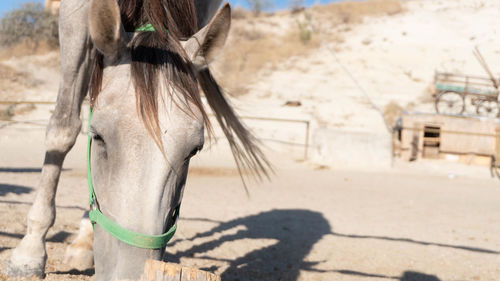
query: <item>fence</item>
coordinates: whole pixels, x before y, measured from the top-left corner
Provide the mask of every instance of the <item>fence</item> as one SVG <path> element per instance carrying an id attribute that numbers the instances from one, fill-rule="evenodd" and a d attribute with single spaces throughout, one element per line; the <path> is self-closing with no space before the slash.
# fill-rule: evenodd
<path id="1" fill-rule="evenodd" d="M 421 158 L 440 158 L 446 155 L 457 155 L 457 160 L 482 165 L 490 165 L 490 168 L 498 175 L 500 164 L 496 162 L 500 155 L 500 143 L 499 124 L 494 120 L 478 120 L 474 119 L 466 120 L 460 120 L 462 123 L 455 124 L 450 121 L 443 119 L 442 122 L 426 122 L 421 120 L 399 127 L 393 139 L 393 152 L 398 154 L 403 158 L 411 161 Z"/>
<path id="2" fill-rule="evenodd" d="M 246 120 L 252 120 L 261 121 L 299 124 L 305 126 L 304 143 L 294 143 L 284 140 L 264 138 L 258 138 L 262 141 L 270 141 L 280 143 L 286 145 L 296 146 L 300 146 L 304 147 L 304 160 L 308 159 L 309 148 L 310 130 L 310 120 L 304 120 L 281 118 L 266 117 L 252 116 L 240 116 L 241 119 Z M 57 102 L 45 101 L 0 101 L 0 105 L 18 105 L 22 104 L 41 105 L 55 105 Z M 9 124 L 27 124 L 46 127 L 48 122 L 40 122 L 37 120 L 22 120 L 1 119 L 0 117 L 0 121 Z M 81 119 L 85 121 L 84 114 L 84 110 L 82 110 L 82 115 Z M 83 130 L 85 130 L 85 126 L 82 126 L 82 133 L 87 133 Z M 88 104 L 88 100 L 84 100 L 84 104 Z M 7 127 L 5 126 L 0 126 L 0 129 Z M 212 113 L 208 116 L 214 116 Z"/>

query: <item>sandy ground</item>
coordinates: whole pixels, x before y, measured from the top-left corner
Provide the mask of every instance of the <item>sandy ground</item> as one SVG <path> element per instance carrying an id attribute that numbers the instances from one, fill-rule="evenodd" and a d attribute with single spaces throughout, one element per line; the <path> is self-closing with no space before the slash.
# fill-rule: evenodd
<path id="1" fill-rule="evenodd" d="M 214 146 L 196 158 L 192 165 L 183 202 L 179 230 L 167 251 L 166 260 L 215 272 L 221 275 L 223 280 L 405 280 L 433 281 L 442 280 L 497 280 L 500 275 L 500 210 L 498 202 L 500 195 L 500 182 L 489 177 L 487 169 L 470 167 L 444 162 L 412 163 L 396 163 L 392 169 L 379 172 L 319 169 L 310 163 L 293 161 L 287 156 L 270 152 L 277 170 L 271 181 L 250 186 L 250 199 L 246 196 L 236 172 L 227 159 L 227 150 Z M 34 196 L 43 154 L 43 129 L 21 125 L 2 128 L 0 136 L 0 265 L 3 265 L 25 230 L 25 217 Z M 65 248 L 75 236 L 80 218 L 86 206 L 86 190 L 84 159 L 84 138 L 82 135 L 66 161 L 57 196 L 57 220 L 48 235 L 48 251 L 47 280 L 89 280 L 94 270 L 80 272 L 72 270 L 61 263 Z"/>

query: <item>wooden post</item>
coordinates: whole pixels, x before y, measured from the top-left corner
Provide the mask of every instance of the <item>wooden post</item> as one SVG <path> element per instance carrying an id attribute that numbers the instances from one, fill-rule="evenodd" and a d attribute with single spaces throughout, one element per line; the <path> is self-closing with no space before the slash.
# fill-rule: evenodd
<path id="1" fill-rule="evenodd" d="M 200 270 L 192 268 L 184 267 L 178 264 L 167 263 L 160 261 L 152 260 L 148 260 L 145 265 L 144 274 L 140 280 L 143 281 L 221 281 L 221 278 L 215 274 Z"/>

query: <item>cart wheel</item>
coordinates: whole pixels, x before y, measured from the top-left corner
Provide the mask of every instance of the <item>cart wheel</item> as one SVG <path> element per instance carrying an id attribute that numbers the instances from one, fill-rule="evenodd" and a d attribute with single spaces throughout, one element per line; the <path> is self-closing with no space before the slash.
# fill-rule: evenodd
<path id="1" fill-rule="evenodd" d="M 465 107 L 464 114 L 471 115 L 475 115 L 477 114 L 476 111 L 478 104 L 479 104 L 483 101 L 476 96 L 472 95 L 465 95 L 464 97 Z"/>
<path id="2" fill-rule="evenodd" d="M 493 118 L 497 118 L 499 114 L 499 107 L 497 101 L 484 101 L 479 103 L 478 102 L 476 109 L 476 113 L 480 116 L 488 117 Z"/>
<path id="3" fill-rule="evenodd" d="M 459 115 L 463 113 L 465 109 L 465 103 L 463 95 L 455 92 L 445 92 L 438 95 L 435 101 L 435 108 L 437 113 L 442 114 Z"/>

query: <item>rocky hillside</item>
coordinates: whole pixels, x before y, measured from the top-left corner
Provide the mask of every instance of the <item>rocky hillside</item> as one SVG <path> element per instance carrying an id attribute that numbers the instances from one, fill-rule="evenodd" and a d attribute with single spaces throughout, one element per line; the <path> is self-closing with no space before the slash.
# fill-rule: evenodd
<path id="1" fill-rule="evenodd" d="M 237 17 L 234 21 L 231 39 L 225 54 L 215 66 L 227 89 L 239 100 L 244 100 L 241 105 L 259 103 L 257 115 L 299 116 L 312 119 L 318 126 L 359 131 L 381 132 L 386 130 L 381 114 L 387 115 L 390 126 L 395 115 L 402 110 L 434 111 L 429 90 L 435 70 L 478 75 L 486 75 L 472 54 L 473 47 L 478 46 L 495 74 L 500 77 L 500 18 L 498 14 L 500 2 L 483 0 L 462 0 L 416 1 L 374 1 L 334 4 L 319 6 L 296 12 L 283 12 L 260 17 L 245 16 Z M 302 105 L 294 108 L 283 108 L 289 100 Z"/>

